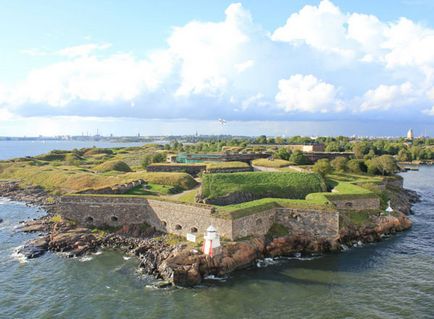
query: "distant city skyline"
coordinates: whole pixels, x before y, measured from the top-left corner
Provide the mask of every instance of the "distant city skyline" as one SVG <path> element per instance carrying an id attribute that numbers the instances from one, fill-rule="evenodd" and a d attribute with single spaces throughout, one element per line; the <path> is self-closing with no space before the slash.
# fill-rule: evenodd
<path id="1" fill-rule="evenodd" d="M 192 0 L 177 2 L 166 0 L 156 2 L 146 1 L 41 1 L 29 2 L 22 0 L 0 1 L 0 136 L 25 136 L 78 134 L 100 128 L 104 132 L 120 135 L 147 135 L 192 134 L 197 130 L 206 134 L 217 134 L 222 130 L 241 135 L 282 135 L 288 130 L 298 135 L 381 135 L 404 136 L 409 128 L 413 128 L 416 136 L 424 133 L 434 136 L 434 2 L 425 0 L 386 0 L 382 1 L 330 0 L 213 1 L 207 2 Z M 224 127 L 217 125 L 220 118 L 228 122 Z"/>

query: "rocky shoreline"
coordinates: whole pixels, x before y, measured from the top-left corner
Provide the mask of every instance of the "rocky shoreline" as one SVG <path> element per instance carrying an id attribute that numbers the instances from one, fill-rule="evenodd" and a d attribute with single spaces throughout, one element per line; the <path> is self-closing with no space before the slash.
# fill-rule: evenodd
<path id="1" fill-rule="evenodd" d="M 150 228 L 144 228 L 139 225 L 127 225 L 115 230 L 99 230 L 80 227 L 67 220 L 59 219 L 55 211 L 56 199 L 48 195 L 43 189 L 36 187 L 21 188 L 17 182 L 0 182 L 0 196 L 16 201 L 23 201 L 30 205 L 36 205 L 46 210 L 48 214 L 41 219 L 24 222 L 18 230 L 25 232 L 38 232 L 40 236 L 24 245 L 19 252 L 28 258 L 36 258 L 48 251 L 60 252 L 64 255 L 70 257 L 80 256 L 95 252 L 101 247 L 116 248 L 138 257 L 140 261 L 140 267 L 146 273 L 162 279 L 161 286 L 176 286 L 191 287 L 199 284 L 208 276 L 223 276 L 233 271 L 251 266 L 259 259 L 300 254 L 324 253 L 341 250 L 344 246 L 356 246 L 362 243 L 381 241 L 384 236 L 411 228 L 411 221 L 407 216 L 411 210 L 411 205 L 420 199 L 415 192 L 403 189 L 395 190 L 391 203 L 398 213 L 394 215 L 382 215 L 373 217 L 368 224 L 342 227 L 339 238 L 332 242 L 312 239 L 305 236 L 287 236 L 271 238 L 267 236 L 258 237 L 236 242 L 225 242 L 220 255 L 212 257 L 206 256 L 190 244 L 182 243 L 174 244 L 167 240 L 169 235 L 156 232 Z"/>

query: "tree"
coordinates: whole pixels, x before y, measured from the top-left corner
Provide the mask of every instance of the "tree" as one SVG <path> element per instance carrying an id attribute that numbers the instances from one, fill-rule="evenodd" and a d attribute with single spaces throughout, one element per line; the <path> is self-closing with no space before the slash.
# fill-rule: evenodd
<path id="1" fill-rule="evenodd" d="M 347 165 L 348 159 L 344 157 L 337 157 L 331 161 L 331 165 L 335 170 L 339 172 L 343 172 L 347 170 Z"/>
<path id="2" fill-rule="evenodd" d="M 353 159 L 348 161 L 347 166 L 348 170 L 353 173 L 358 174 L 362 173 L 367 171 L 367 168 L 363 160 Z"/>
<path id="3" fill-rule="evenodd" d="M 330 165 L 330 161 L 327 159 L 320 159 L 314 164 L 312 170 L 317 173 L 324 177 L 332 172 L 333 170 L 332 166 Z"/>
<path id="4" fill-rule="evenodd" d="M 267 144 L 267 137 L 264 135 L 262 135 L 255 139 L 256 144 Z"/>
<path id="5" fill-rule="evenodd" d="M 396 173 L 399 169 L 395 159 L 390 155 L 381 155 L 383 156 L 373 158 L 373 159 L 367 161 L 368 173 L 377 175 L 379 174 L 384 176 L 385 175 L 390 175 Z"/>
<path id="6" fill-rule="evenodd" d="M 367 151 L 366 143 L 358 142 L 353 145 L 353 151 L 355 155 L 356 158 L 361 159 L 363 158 Z"/>
<path id="7" fill-rule="evenodd" d="M 297 165 L 302 165 L 307 164 L 308 160 L 307 159 L 301 151 L 297 150 L 291 154 L 291 155 L 289 159 L 292 162 Z"/>
<path id="8" fill-rule="evenodd" d="M 145 168 L 151 164 L 154 163 L 161 163 L 166 161 L 166 153 L 158 152 L 154 153 L 149 153 L 145 155 L 142 162 L 142 166 Z"/>
<path id="9" fill-rule="evenodd" d="M 406 149 L 401 149 L 398 153 L 397 159 L 400 161 L 404 161 L 405 162 L 410 161 L 412 160 L 412 156 L 410 152 Z"/>
<path id="10" fill-rule="evenodd" d="M 287 148 L 281 147 L 273 154 L 273 158 L 278 159 L 289 160 L 291 153 L 286 149 Z"/>
<path id="11" fill-rule="evenodd" d="M 328 143 L 328 144 L 325 149 L 326 152 L 338 152 L 342 151 L 340 149 L 340 144 L 337 142 L 332 142 Z"/>

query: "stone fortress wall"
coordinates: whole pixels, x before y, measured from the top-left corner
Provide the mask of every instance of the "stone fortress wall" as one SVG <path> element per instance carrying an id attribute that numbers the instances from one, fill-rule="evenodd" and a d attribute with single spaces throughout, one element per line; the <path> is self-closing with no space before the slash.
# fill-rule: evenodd
<path id="1" fill-rule="evenodd" d="M 75 220 L 78 224 L 89 227 L 102 227 L 106 226 L 115 227 L 130 224 L 141 224 L 146 223 L 160 231 L 184 236 L 188 233 L 204 234 L 209 225 L 214 225 L 222 237 L 233 240 L 249 236 L 256 236 L 265 235 L 274 223 L 279 223 L 287 227 L 291 234 L 309 234 L 317 238 L 336 239 L 339 229 L 339 213 L 324 211 L 316 209 L 302 209 L 274 208 L 239 218 L 235 219 L 226 219 L 215 216 L 213 207 L 207 205 L 178 203 L 137 197 L 101 195 L 74 195 L 62 197 L 59 203 L 58 211 L 65 218 Z"/>
<path id="2" fill-rule="evenodd" d="M 195 176 L 202 172 L 207 173 L 227 173 L 244 172 L 248 172 L 253 171 L 253 167 L 231 168 L 217 168 L 207 169 L 207 165 L 190 164 L 192 165 L 186 164 L 152 164 L 147 167 L 147 172 L 184 172 Z"/>

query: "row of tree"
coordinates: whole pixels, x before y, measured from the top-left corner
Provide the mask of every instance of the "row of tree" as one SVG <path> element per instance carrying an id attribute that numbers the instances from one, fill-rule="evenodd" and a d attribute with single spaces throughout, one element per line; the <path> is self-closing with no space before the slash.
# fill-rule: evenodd
<path id="1" fill-rule="evenodd" d="M 382 156 L 377 156 L 370 159 L 363 160 L 359 159 L 349 159 L 342 157 L 338 157 L 331 161 L 327 159 L 319 159 L 313 166 L 313 171 L 325 176 L 333 172 L 343 173 L 344 172 L 349 172 L 357 174 L 366 173 L 373 175 L 380 175 L 384 176 L 388 175 L 392 175 L 399 171 L 396 159 L 390 155 L 380 155 Z"/>

